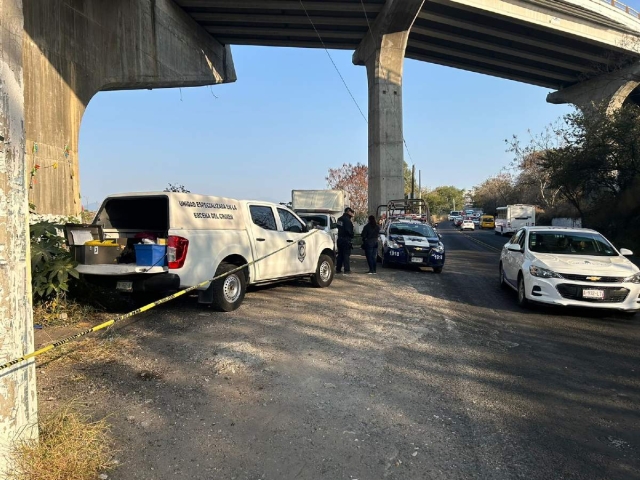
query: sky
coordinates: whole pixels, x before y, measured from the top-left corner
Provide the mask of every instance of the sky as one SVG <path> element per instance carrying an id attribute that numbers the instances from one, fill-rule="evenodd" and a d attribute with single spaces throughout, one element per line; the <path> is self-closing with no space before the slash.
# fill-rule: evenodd
<path id="1" fill-rule="evenodd" d="M 81 189 L 84 206 L 95 204 L 111 193 L 162 190 L 170 183 L 181 184 L 195 193 L 280 202 L 289 201 L 293 189 L 325 189 L 328 170 L 346 163 L 367 163 L 367 126 L 324 50 L 256 47 L 232 47 L 238 79 L 236 83 L 195 88 L 100 92 L 91 101 L 82 120 L 79 147 Z M 505 140 L 515 134 L 526 140 L 528 129 L 535 133 L 572 110 L 570 106 L 546 104 L 545 98 L 549 89 L 407 59 L 404 72 L 404 134 L 409 153 L 404 152 L 405 160 L 422 172 L 422 186 L 432 188 L 445 184 L 470 189 L 509 164 L 513 156 L 505 151 Z M 367 84 L 365 68 L 352 65 L 350 51 L 330 51 L 333 58 L 361 109 L 367 114 Z"/>

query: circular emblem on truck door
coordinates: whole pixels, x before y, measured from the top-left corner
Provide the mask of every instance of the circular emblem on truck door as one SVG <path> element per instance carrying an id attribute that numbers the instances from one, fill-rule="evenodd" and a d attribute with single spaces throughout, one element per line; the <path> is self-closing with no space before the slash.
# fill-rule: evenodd
<path id="1" fill-rule="evenodd" d="M 298 260 L 303 263 L 306 256 L 306 241 L 302 240 L 298 242 Z"/>

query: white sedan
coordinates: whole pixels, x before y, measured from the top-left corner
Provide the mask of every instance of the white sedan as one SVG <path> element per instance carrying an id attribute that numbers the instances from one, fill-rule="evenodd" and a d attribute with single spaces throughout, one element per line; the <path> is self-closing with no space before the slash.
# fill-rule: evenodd
<path id="1" fill-rule="evenodd" d="M 463 219 L 461 226 L 460 225 L 461 230 L 475 230 L 475 226 L 473 220 L 465 219 L 464 221 Z"/>
<path id="2" fill-rule="evenodd" d="M 626 249 L 616 250 L 605 237 L 593 230 L 585 229 L 542 227 L 525 227 L 518 230 L 502 250 L 499 268 L 501 286 L 509 286 L 518 292 L 518 304 L 524 307 L 533 302 L 567 306 L 614 309 L 633 315 L 640 310 L 640 269 L 624 257 L 634 254 Z"/>

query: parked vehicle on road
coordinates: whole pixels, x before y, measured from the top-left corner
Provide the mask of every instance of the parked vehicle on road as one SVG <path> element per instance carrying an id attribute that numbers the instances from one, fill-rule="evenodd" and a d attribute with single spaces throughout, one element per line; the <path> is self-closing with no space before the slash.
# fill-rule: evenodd
<path id="1" fill-rule="evenodd" d="M 546 303 L 555 305 L 610 309 L 614 309 L 633 314 L 640 311 L 640 269 L 625 257 L 633 254 L 627 249 L 618 250 L 603 236 L 595 230 L 552 227 L 523 227 L 516 232 L 508 243 L 503 247 L 499 266 L 500 284 L 512 288 L 518 292 L 518 303 L 523 307 L 532 302 Z"/>
<path id="2" fill-rule="evenodd" d="M 460 226 L 460 228 L 462 231 L 467 230 L 475 230 L 475 226 L 473 220 L 469 219 L 464 219 L 466 220 L 463 220 Z"/>
<path id="3" fill-rule="evenodd" d="M 441 273 L 445 262 L 445 248 L 438 235 L 430 225 L 416 221 L 400 220 L 389 222 L 380 235 L 378 257 L 382 262 L 383 268 L 391 264 L 406 265 L 416 265 L 420 267 L 432 267 L 435 273 Z"/>
<path id="4" fill-rule="evenodd" d="M 349 197 L 347 193 L 341 190 L 292 190 L 292 196 L 291 207 L 294 212 L 300 216 L 309 226 L 323 230 L 331 236 L 334 242 L 334 249 L 337 248 L 337 238 L 338 232 L 336 219 L 343 213 L 345 208 L 349 206 Z"/>
<path id="5" fill-rule="evenodd" d="M 532 205 L 515 204 L 504 207 L 498 207 L 496 210 L 495 226 L 494 227 L 495 233 L 501 235 L 511 235 L 520 228 L 526 226 L 535 226 L 536 207 Z"/>
<path id="6" fill-rule="evenodd" d="M 305 224 L 294 212 L 283 206 L 261 201 L 246 201 L 210 196 L 180 193 L 161 192 L 157 193 L 135 193 L 112 195 L 104 201 L 91 227 L 102 232 L 99 241 L 112 242 L 125 247 L 120 255 L 111 257 L 109 264 L 95 263 L 85 250 L 95 248 L 95 254 L 108 246 L 86 246 L 87 232 L 67 233 L 67 237 L 72 239 L 73 248 L 85 252 L 84 261 L 76 268 L 87 280 L 119 291 L 137 294 L 146 292 L 174 290 L 197 285 L 209 279 L 247 264 L 244 268 L 198 290 L 199 302 L 213 305 L 223 311 L 235 310 L 242 302 L 248 285 L 268 283 L 296 277 L 308 277 L 316 287 L 327 287 L 332 283 L 334 272 L 334 256 L 333 241 L 327 233 L 319 231 L 310 235 Z"/>
<path id="7" fill-rule="evenodd" d="M 453 221 L 456 217 L 460 216 L 461 211 L 450 211 L 449 216 L 448 214 L 448 219 L 449 221 Z"/>
<path id="8" fill-rule="evenodd" d="M 495 228 L 495 224 L 494 217 L 490 215 L 482 215 L 480 219 L 480 227 L 481 229 L 488 228 L 493 229 Z"/>

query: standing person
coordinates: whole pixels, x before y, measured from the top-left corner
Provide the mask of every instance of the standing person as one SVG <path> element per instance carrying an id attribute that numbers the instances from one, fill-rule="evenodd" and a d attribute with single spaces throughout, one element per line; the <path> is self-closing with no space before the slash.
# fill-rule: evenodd
<path id="1" fill-rule="evenodd" d="M 336 273 L 342 273 L 342 269 L 344 265 L 344 274 L 351 274 L 350 265 L 350 257 L 352 246 L 352 240 L 354 236 L 354 229 L 352 219 L 355 213 L 349 206 L 345 210 L 343 215 L 337 220 L 338 230 L 338 234 L 337 245 L 338 251 L 336 267 Z"/>
<path id="2" fill-rule="evenodd" d="M 362 231 L 362 236 L 363 246 L 368 264 L 369 269 L 368 274 L 376 274 L 378 241 L 380 232 L 380 227 L 376 221 L 375 217 L 372 215 L 368 217 L 368 222 L 364 227 Z"/>

